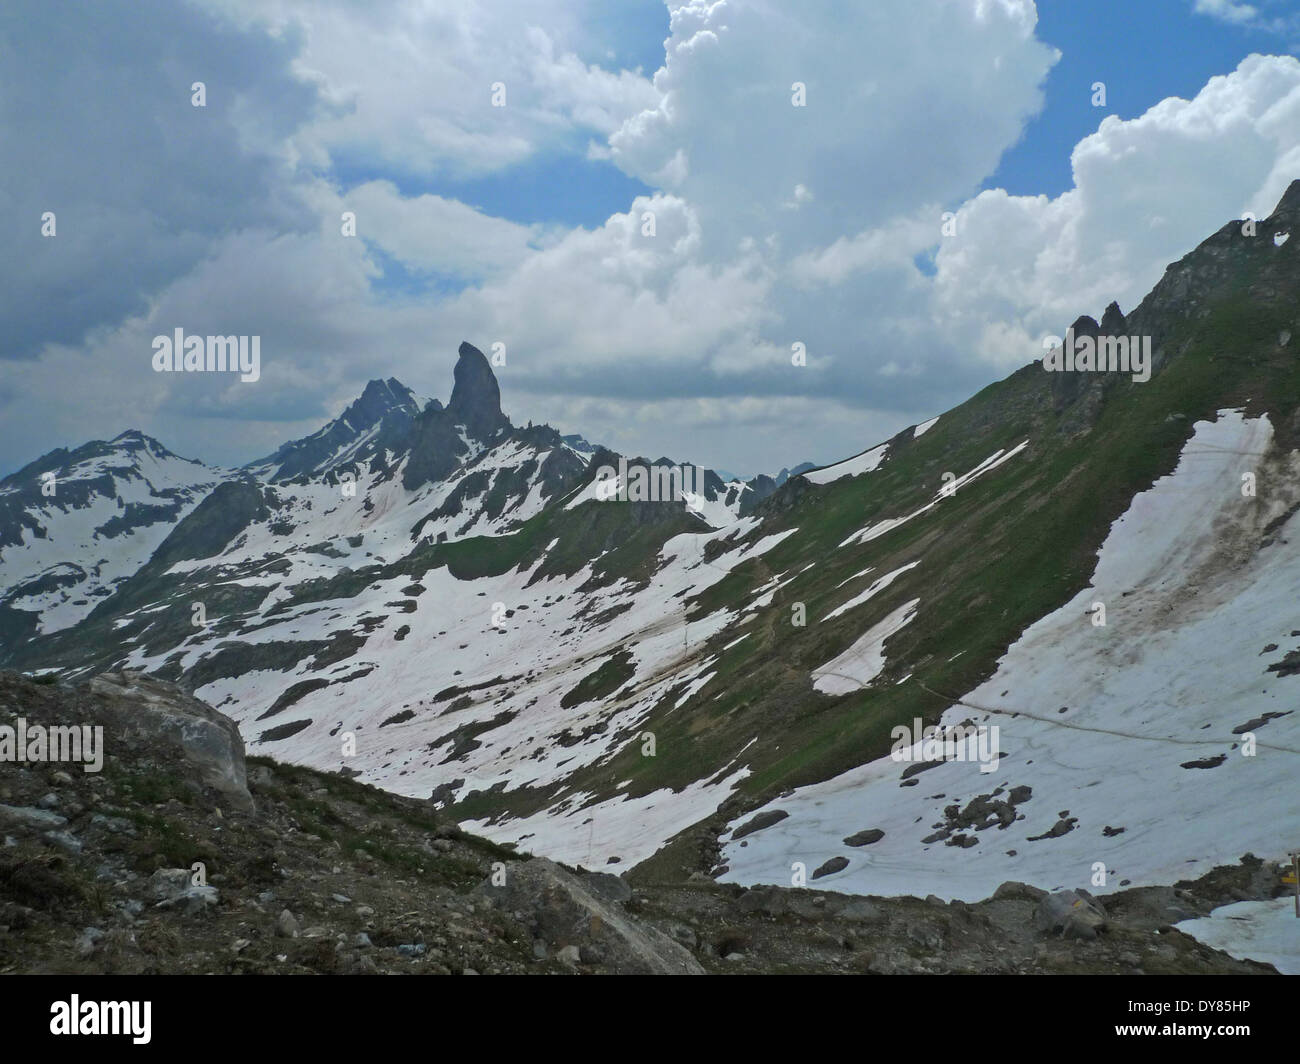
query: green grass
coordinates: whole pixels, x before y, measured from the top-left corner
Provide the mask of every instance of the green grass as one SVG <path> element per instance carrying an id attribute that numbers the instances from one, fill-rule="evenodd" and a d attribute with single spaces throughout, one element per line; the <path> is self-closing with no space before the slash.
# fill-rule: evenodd
<path id="1" fill-rule="evenodd" d="M 587 702 L 607 697 L 616 691 L 634 675 L 636 671 L 630 651 L 622 650 L 611 656 L 594 671 L 585 676 L 569 691 L 561 699 L 561 707 L 568 708 Z"/>

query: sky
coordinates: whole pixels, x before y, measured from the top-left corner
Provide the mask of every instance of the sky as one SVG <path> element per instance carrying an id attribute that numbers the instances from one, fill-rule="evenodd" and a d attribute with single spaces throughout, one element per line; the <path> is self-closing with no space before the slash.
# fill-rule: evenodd
<path id="1" fill-rule="evenodd" d="M 767 0 L 164 0 L 11 0 L 0 8 L 0 213 L 10 237 L 0 276 L 0 475 L 53 449 L 140 428 L 183 456 L 237 466 L 338 415 L 372 377 L 397 377 L 420 395 L 448 399 L 460 341 L 503 351 L 502 406 L 517 424 L 544 422 L 632 455 L 666 456 L 747 474 L 850 456 L 944 410 L 1041 355 L 1043 338 L 1116 299 L 1128 311 L 1175 261 L 1232 217 L 1266 216 L 1300 170 L 1300 4 L 1292 0 L 874 0 L 869 4 Z M 260 337 L 261 377 L 154 371 L 154 337 L 184 333 Z"/>

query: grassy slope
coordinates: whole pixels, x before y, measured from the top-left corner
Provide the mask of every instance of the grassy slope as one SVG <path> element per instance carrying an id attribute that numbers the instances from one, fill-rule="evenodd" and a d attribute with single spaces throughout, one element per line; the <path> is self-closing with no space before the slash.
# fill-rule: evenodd
<path id="1" fill-rule="evenodd" d="M 586 790 L 609 797 L 617 780 L 634 781 L 618 793 L 634 795 L 714 776 L 742 752 L 752 774 L 740 784 L 743 805 L 753 805 L 791 787 L 818 781 L 885 754 L 894 724 L 937 717 L 952 701 L 991 675 L 998 659 L 1029 625 L 1063 604 L 1089 584 L 1099 547 L 1134 495 L 1173 470 L 1194 423 L 1232 406 L 1269 414 L 1283 444 L 1294 445 L 1293 416 L 1300 405 L 1300 369 L 1291 350 L 1278 345 L 1279 332 L 1295 328 L 1295 310 L 1286 299 L 1261 298 L 1250 272 L 1238 268 L 1195 315 L 1164 315 L 1156 305 L 1134 316 L 1174 358 L 1150 382 L 1115 381 L 1091 424 L 1081 424 L 1073 409 L 1054 411 L 1046 374 L 1035 364 L 990 387 L 944 417 L 919 440 L 897 440 L 886 463 L 873 473 L 812 489 L 785 510 L 769 505 L 762 535 L 797 528 L 782 544 L 691 601 L 691 618 L 743 604 L 773 575 L 799 573 L 749 625 L 730 626 L 711 641 L 714 654 L 745 630 L 752 635 L 721 656 L 714 679 L 680 711 L 669 694 L 639 729 L 656 733 L 658 756 L 645 759 L 635 735 L 612 760 L 592 766 L 550 791 L 476 797 L 458 811 L 475 818 L 508 807 L 515 813 L 536 810 L 562 791 Z M 921 600 L 916 618 L 887 642 L 887 669 L 875 685 L 834 698 L 813 692 L 808 673 L 843 651 L 872 624 L 913 597 Z M 864 545 L 837 547 L 848 535 L 883 519 L 907 515 L 932 500 L 946 470 L 961 474 L 1028 437 L 1030 447 L 925 514 Z M 921 563 L 865 605 L 827 622 L 819 619 L 887 572 L 920 558 Z M 795 603 L 806 605 L 806 627 L 791 623 Z M 836 584 L 869 565 L 874 571 L 837 589 Z M 1081 639 L 1093 629 L 1081 618 Z M 1239 491 L 1235 478 L 1224 491 Z"/>

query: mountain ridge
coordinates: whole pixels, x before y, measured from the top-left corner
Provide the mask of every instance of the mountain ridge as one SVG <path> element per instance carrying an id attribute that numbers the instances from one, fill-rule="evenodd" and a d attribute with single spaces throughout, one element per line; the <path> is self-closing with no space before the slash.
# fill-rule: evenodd
<path id="1" fill-rule="evenodd" d="M 1008 878 L 1047 888 L 1079 882 L 1068 869 L 1101 859 L 1123 884 L 1167 884 L 1177 863 L 1223 864 L 1248 846 L 1275 857 L 1274 823 L 1295 816 L 1277 805 L 1299 719 L 1285 710 L 1289 637 L 1269 604 L 1300 578 L 1284 529 L 1300 503 L 1295 451 L 1300 399 L 1297 244 L 1272 238 L 1297 218 L 1299 182 L 1252 239 L 1232 221 L 1171 266 L 1136 308 L 1075 319 L 1082 336 L 1119 328 L 1152 336 L 1152 376 L 1053 374 L 1034 361 L 938 416 L 840 462 L 791 476 L 745 511 L 716 476 L 709 504 L 599 501 L 596 470 L 619 456 L 572 446 L 552 428 L 510 426 L 471 351 L 448 408 L 426 406 L 413 419 L 401 454 L 374 454 L 349 487 L 335 475 L 270 483 L 245 472 L 212 508 L 235 515 L 206 539 L 185 531 L 70 630 L 0 641 L 0 664 L 80 675 L 124 666 L 183 683 L 237 720 L 251 747 L 437 801 L 472 831 L 587 867 L 617 862 L 643 882 L 679 881 L 694 874 L 749 884 L 786 882 L 798 862 L 827 887 L 859 891 L 902 870 L 941 896 L 977 898 Z M 1007 747 L 994 774 L 943 763 L 902 775 L 889 754 L 896 726 L 969 720 L 1001 726 Z M 1138 807 L 1114 780 L 1067 769 L 1072 749 L 1166 783 Z M 1121 697 L 1127 683 L 1154 674 L 1170 685 L 1168 712 L 1151 714 Z M 1204 829 L 1143 848 L 1144 832 L 1194 809 Z M 1259 792 L 1260 822 L 1230 828 L 1224 795 Z M 1239 751 L 1242 726 L 1252 725 L 1267 756 L 1248 761 Z M 851 822 L 866 809 L 893 810 L 888 824 Z M 1243 496 L 1240 463 L 1257 479 L 1257 495 Z M 1078 681 L 1071 654 L 1090 668 L 1093 686 Z M 360 738 L 355 754 L 339 753 L 343 731 Z M 1192 670 L 1182 639 L 1202 640 Z M 1090 620 L 1094 598 L 1108 611 L 1104 625 Z M 1047 772 L 1027 750 L 1052 749 Z M 847 841 L 882 830 L 866 851 Z M 1180 508 L 1179 495 L 1206 500 L 1199 510 Z M 1234 624 L 1214 630 L 1211 604 Z M 193 604 L 205 605 L 207 624 L 192 624 Z M 842 810 L 828 792 L 862 799 Z M 760 812 L 768 823 L 740 832 Z"/>

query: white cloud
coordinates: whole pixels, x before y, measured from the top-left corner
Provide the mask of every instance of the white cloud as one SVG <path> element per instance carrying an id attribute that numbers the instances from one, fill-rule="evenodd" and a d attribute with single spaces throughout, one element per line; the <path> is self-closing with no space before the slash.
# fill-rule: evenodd
<path id="1" fill-rule="evenodd" d="M 1056 198 L 1011 196 L 1001 190 L 985 191 L 959 209 L 957 235 L 944 240 L 937 255 L 936 304 L 952 332 L 985 337 L 979 354 L 1003 368 L 1040 356 L 1041 336 L 1059 332 L 1082 312 L 1098 316 L 1112 298 L 1127 312 L 1151 289 L 1169 263 L 1180 258 L 1233 216 L 1267 216 L 1291 180 L 1300 177 L 1300 62 L 1291 57 L 1250 56 L 1230 75 L 1212 78 L 1193 100 L 1166 99 L 1129 122 L 1110 116 L 1072 152 L 1075 187 Z M 1017 343 L 1017 337 L 1031 338 L 1022 358 L 1000 345 Z"/>
<path id="2" fill-rule="evenodd" d="M 287 140 L 307 163 L 335 152 L 379 174 L 387 167 L 486 169 L 576 136 L 572 151 L 610 158 L 661 188 L 593 227 L 569 230 L 515 224 L 440 195 L 405 196 L 391 180 L 366 180 L 344 193 L 302 167 L 277 186 L 286 201 L 303 203 L 317 228 L 286 235 L 248 221 L 209 245 L 206 259 L 154 295 L 149 313 L 99 331 L 83 349 L 53 348 L 9 377 L 4 439 L 52 445 L 120 431 L 132 419 L 180 449 L 230 460 L 262 453 L 335 411 L 371 377 L 395 375 L 420 392 L 447 396 L 458 342 L 508 345 L 501 381 L 507 412 L 634 450 L 750 471 L 843 457 L 953 405 L 993 378 L 1041 354 L 1040 338 L 1116 298 L 1127 311 L 1174 261 L 1234 214 L 1265 214 L 1300 168 L 1300 61 L 1256 55 L 1188 100 L 1166 99 L 1130 122 L 1111 117 L 1074 149 L 1074 188 L 1054 198 L 977 190 L 1040 104 L 1040 84 L 1055 54 L 1034 38 L 1034 8 L 1025 0 L 963 0 L 937 6 L 890 0 L 830 14 L 758 0 L 676 3 L 667 62 L 653 83 L 592 68 L 570 12 L 528 2 L 497 38 L 481 40 L 501 17 L 464 2 L 374 10 L 360 5 L 276 3 L 220 0 L 223 8 L 306 35 L 302 63 L 333 98 L 355 97 L 359 110 L 341 124 L 317 121 Z M 178 325 L 192 331 L 263 335 L 263 380 L 254 386 L 155 376 L 146 369 L 150 336 Z M 465 105 L 464 88 L 488 78 L 529 86 L 529 103 L 492 134 Z M 457 279 L 462 288 L 413 295 L 384 284 L 377 248 L 410 270 Z M 339 235 L 339 212 L 356 210 L 360 240 Z M 942 208 L 956 209 L 957 235 L 939 240 Z M 791 82 L 807 83 L 808 108 L 790 107 Z M 254 113 L 239 127 L 266 146 Z M 808 365 L 791 365 L 793 342 L 806 345 Z M 916 265 L 933 252 L 933 277 Z"/>
<path id="3" fill-rule="evenodd" d="M 371 181 L 351 189 L 329 210 L 332 217 L 339 217 L 344 209 L 356 214 L 357 236 L 376 244 L 407 267 L 477 281 L 518 265 L 547 235 L 540 225 L 525 226 L 488 215 L 456 200 L 428 194 L 404 198 L 390 181 Z"/>
<path id="4" fill-rule="evenodd" d="M 686 0 L 669 4 L 672 14 L 665 66 L 654 77 L 659 103 L 628 119 L 610 139 L 615 161 L 629 173 L 681 195 L 699 211 L 707 239 L 730 252 L 743 237 L 779 234 L 782 248 L 795 254 L 912 211 L 921 203 L 945 202 L 968 194 L 992 169 L 1042 103 L 1040 85 L 1057 54 L 1033 36 L 1037 16 L 1031 0 L 977 0 L 940 4 L 893 0 L 825 7 L 766 0 Z M 783 209 L 798 186 L 816 193 L 795 212 Z M 806 106 L 794 106 L 796 82 L 806 88 Z"/>
<path id="5" fill-rule="evenodd" d="M 693 209 L 677 196 L 638 197 L 628 212 L 614 215 L 600 229 L 573 231 L 551 246 L 528 257 L 515 271 L 492 284 L 464 292 L 438 313 L 475 331 L 486 330 L 521 354 L 517 372 L 533 387 L 590 389 L 600 387 L 649 396 L 667 386 L 656 375 L 677 372 L 675 391 L 708 371 L 729 372 L 736 350 L 752 351 L 758 342 L 758 329 L 771 316 L 764 306 L 772 278 L 760 258 L 751 253 L 717 265 L 700 258 L 700 223 Z"/>
<path id="6" fill-rule="evenodd" d="M 165 318 L 215 317 L 227 333 L 231 307 L 243 307 L 271 342 L 257 391 L 194 395 L 198 382 L 149 382 L 163 424 L 173 411 L 256 415 L 269 401 L 297 394 L 298 408 L 331 406 L 368 376 L 396 374 L 421 391 L 440 391 L 458 340 L 508 344 L 502 384 L 518 418 L 577 395 L 600 396 L 613 424 L 644 433 L 639 451 L 665 450 L 665 434 L 688 457 L 707 435 L 683 414 L 681 431 L 664 428 L 668 403 L 712 403 L 716 412 L 761 405 L 774 421 L 758 442 L 733 435 L 727 453 L 696 457 L 741 468 L 789 460 L 790 438 L 812 433 L 805 414 L 814 404 L 842 404 L 817 422 L 853 430 L 840 444 L 821 439 L 813 459 L 827 460 L 892 424 L 864 411 L 903 408 L 938 351 L 917 357 L 926 326 L 925 284 L 909 257 L 926 246 L 929 207 L 975 189 L 1041 103 L 1040 83 L 1055 54 L 1033 38 L 1034 10 L 1028 0 L 961 0 L 937 9 L 900 0 L 831 12 L 750 0 L 675 5 L 668 62 L 654 83 L 581 60 L 584 6 L 532 0 L 504 12 L 461 0 L 387 8 L 293 0 L 204 0 L 239 21 L 301 38 L 298 73 L 352 113 L 315 120 L 289 138 L 289 156 L 323 169 L 330 159 L 365 171 L 482 172 L 580 135 L 583 144 L 612 130 L 610 153 L 627 171 L 645 174 L 664 188 L 597 226 L 561 234 L 509 223 L 439 196 L 404 197 L 386 180 L 367 181 L 344 196 L 300 176 L 296 192 L 321 216 L 320 232 L 291 242 L 253 233 L 212 253 L 220 268 L 198 271 L 207 302 L 182 278 L 156 300 Z M 359 234 L 411 269 L 454 273 L 471 285 L 455 295 L 414 299 L 373 289 L 380 269 L 362 242 L 338 236 L 339 208 L 356 209 Z M 494 79 L 506 82 L 510 106 L 491 113 L 487 90 Z M 790 107 L 790 84 L 807 83 L 809 107 Z M 138 351 L 125 331 L 99 350 Z M 791 366 L 793 342 L 807 344 L 808 365 Z M 645 211 L 655 214 L 655 235 L 644 233 Z"/>
<path id="7" fill-rule="evenodd" d="M 1195 0 L 1194 10 L 1199 14 L 1207 15 L 1232 23 L 1248 23 L 1257 17 L 1259 11 L 1249 4 L 1239 3 L 1234 0 Z"/>
<path id="8" fill-rule="evenodd" d="M 510 167 L 544 150 L 584 143 L 592 132 L 605 135 L 655 99 L 648 79 L 633 71 L 612 72 L 579 57 L 579 51 L 605 53 L 583 28 L 599 8 L 598 0 L 519 0 L 509 5 L 465 0 L 431 0 L 387 5 L 357 4 L 342 0 L 198 0 L 238 23 L 303 34 L 304 45 L 296 69 L 347 111 L 312 124 L 296 138 L 295 147 L 310 164 L 322 169 L 331 158 L 418 175 L 474 176 Z M 505 86 L 505 107 L 492 105 L 493 85 Z"/>
<path id="9" fill-rule="evenodd" d="M 1245 29 L 1291 38 L 1292 51 L 1296 50 L 1300 43 L 1300 15 L 1295 10 L 1291 0 L 1260 0 L 1261 7 L 1235 0 L 1193 0 L 1193 12 Z"/>
<path id="10" fill-rule="evenodd" d="M 938 220 L 941 213 L 936 207 L 923 208 L 910 217 L 892 220 L 878 228 L 867 230 L 850 237 L 839 237 L 831 245 L 796 256 L 789 264 L 789 276 L 795 283 L 805 287 L 842 283 L 854 274 L 864 270 L 908 268 L 916 255 L 933 246 L 939 231 Z"/>

